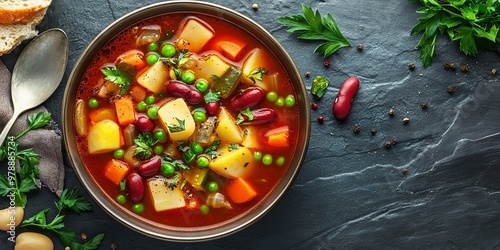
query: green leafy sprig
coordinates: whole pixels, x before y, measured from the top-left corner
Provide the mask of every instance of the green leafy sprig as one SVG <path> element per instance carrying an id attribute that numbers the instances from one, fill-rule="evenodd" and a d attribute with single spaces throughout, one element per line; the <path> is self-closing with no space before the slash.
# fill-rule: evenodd
<path id="1" fill-rule="evenodd" d="M 317 9 L 315 13 L 311 7 L 302 4 L 302 9 L 303 15 L 298 14 L 293 16 L 276 17 L 277 22 L 286 26 L 288 32 L 297 33 L 299 39 L 310 40 L 319 40 L 324 42 L 315 49 L 315 53 L 322 54 L 326 57 L 328 57 L 342 47 L 350 46 L 350 44 L 342 34 L 336 23 L 335 19 L 328 12 L 325 17 L 321 15 Z"/>
<path id="2" fill-rule="evenodd" d="M 494 49 L 494 44 L 500 42 L 499 30 L 500 26 L 500 1 L 494 0 L 452 0 L 448 1 L 430 0 L 408 0 L 412 2 L 420 2 L 423 6 L 416 11 L 425 16 L 418 18 L 419 22 L 411 31 L 411 35 L 422 33 L 421 39 L 416 47 L 420 50 L 420 58 L 424 67 L 431 66 L 434 54 L 436 41 L 437 36 L 446 34 L 451 40 L 459 42 L 459 50 L 466 55 L 474 56 L 478 54 L 478 48 Z"/>

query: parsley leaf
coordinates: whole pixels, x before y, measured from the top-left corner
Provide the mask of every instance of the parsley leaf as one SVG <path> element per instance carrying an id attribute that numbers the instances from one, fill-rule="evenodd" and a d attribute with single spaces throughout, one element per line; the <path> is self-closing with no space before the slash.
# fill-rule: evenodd
<path id="1" fill-rule="evenodd" d="M 178 125 L 172 124 L 166 124 L 168 129 L 170 133 L 180 132 L 185 130 L 185 120 L 182 120 L 176 117 L 174 118 L 178 121 Z"/>
<path id="2" fill-rule="evenodd" d="M 262 81 L 263 80 L 262 77 L 263 75 L 268 73 L 268 72 L 265 68 L 259 67 L 258 67 L 254 69 L 246 76 L 254 83 L 256 83 L 256 80 Z"/>
<path id="3" fill-rule="evenodd" d="M 142 161 L 151 157 L 153 153 L 153 149 L 151 147 L 155 145 L 158 141 L 154 139 L 153 135 L 149 132 L 145 132 L 140 134 L 139 134 L 135 140 L 134 138 L 134 142 L 137 146 L 137 147 L 134 152 L 134 156 L 138 154 Z"/>
<path id="4" fill-rule="evenodd" d="M 174 175 L 172 178 L 168 179 L 166 179 L 166 181 L 167 187 L 171 189 L 172 190 L 177 187 L 179 180 L 179 175 Z"/>
<path id="5" fill-rule="evenodd" d="M 32 114 L 28 116 L 28 120 L 29 124 L 27 128 L 15 137 L 14 140 L 18 139 L 31 130 L 40 128 L 44 127 L 50 123 L 51 119 L 51 113 L 47 112 L 40 112 L 38 113 Z"/>
<path id="6" fill-rule="evenodd" d="M 213 92 L 209 90 L 204 96 L 204 99 L 205 103 L 208 103 L 220 101 L 221 96 L 220 93 L 214 92 Z"/>
<path id="7" fill-rule="evenodd" d="M 467 55 L 473 56 L 478 55 L 478 48 L 495 49 L 495 43 L 500 42 L 499 30 L 500 24 L 500 17 L 497 10 L 500 9 L 500 1 L 485 0 L 481 1 L 462 0 L 450 1 L 422 0 L 408 0 L 414 2 L 420 2 L 424 7 L 418 9 L 417 12 L 424 15 L 418 19 L 419 23 L 413 27 L 410 33 L 412 35 L 422 32 L 422 36 L 416 47 L 420 50 L 420 57 L 424 67 L 431 65 L 435 49 L 436 39 L 437 35 L 447 34 L 451 41 L 458 41 L 460 51 Z"/>
<path id="8" fill-rule="evenodd" d="M 68 191 L 68 189 L 65 189 L 61 195 L 61 196 L 58 202 L 56 202 L 56 206 L 59 210 L 63 210 L 64 208 L 68 208 L 77 213 L 81 213 L 83 211 L 88 211 L 92 210 L 92 208 L 91 204 L 78 194 L 78 190 L 75 186 L 74 188 Z"/>
<path id="9" fill-rule="evenodd" d="M 204 153 L 211 156 L 213 158 L 217 155 L 217 151 L 221 143 L 221 140 L 216 140 L 212 142 L 211 145 L 206 148 Z"/>
<path id="10" fill-rule="evenodd" d="M 236 124 L 240 124 L 244 122 L 254 121 L 254 117 L 250 109 L 248 107 L 247 109 L 240 111 L 235 122 Z"/>
<path id="11" fill-rule="evenodd" d="M 299 39 L 310 40 L 320 40 L 325 42 L 321 44 L 315 49 L 315 53 L 322 54 L 327 57 L 334 53 L 340 48 L 350 46 L 350 44 L 340 31 L 333 17 L 329 13 L 325 16 L 322 16 L 317 9 L 315 13 L 311 7 L 302 4 L 302 8 L 303 16 L 299 14 L 292 16 L 276 17 L 276 21 L 283 25 L 287 26 L 287 31 L 297 33 Z"/>
<path id="12" fill-rule="evenodd" d="M 103 68 L 102 67 L 101 71 L 105 76 L 105 80 L 112 82 L 121 87 L 120 95 L 121 94 L 125 94 L 130 86 L 131 85 L 131 81 L 130 77 L 118 69 L 118 68 L 110 66 L 108 66 Z"/>

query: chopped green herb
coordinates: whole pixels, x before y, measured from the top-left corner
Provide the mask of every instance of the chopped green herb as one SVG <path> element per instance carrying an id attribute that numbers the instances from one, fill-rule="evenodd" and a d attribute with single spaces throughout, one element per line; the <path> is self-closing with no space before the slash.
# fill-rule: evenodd
<path id="1" fill-rule="evenodd" d="M 125 94 L 130 86 L 131 82 L 131 81 L 130 77 L 121 71 L 117 68 L 108 66 L 101 69 L 101 72 L 105 75 L 104 79 L 114 83 L 121 87 L 120 95 L 121 94 Z"/>
<path id="2" fill-rule="evenodd" d="M 263 75 L 268 73 L 268 72 L 265 68 L 259 67 L 254 69 L 246 76 L 254 82 L 252 83 L 256 83 L 256 80 L 262 81 L 263 80 L 262 77 Z"/>
<path id="3" fill-rule="evenodd" d="M 177 187 L 179 180 L 179 175 L 177 174 L 175 175 L 171 178 L 166 180 L 167 187 L 171 189 L 172 190 Z"/>
<path id="4" fill-rule="evenodd" d="M 134 142 L 137 146 L 137 147 L 134 152 L 134 156 L 138 154 L 142 161 L 143 160 L 150 158 L 152 156 L 153 152 L 152 146 L 154 146 L 157 142 L 157 140 L 155 140 L 153 135 L 149 132 L 145 132 L 140 134 L 139 134 L 135 140 L 134 138 Z"/>
<path id="5" fill-rule="evenodd" d="M 221 78 L 217 75 L 212 75 L 210 76 L 211 80 L 216 81 L 217 81 Z"/>
<path id="6" fill-rule="evenodd" d="M 205 103 L 215 102 L 220 101 L 221 96 L 220 93 L 209 91 L 204 95 L 204 99 Z"/>
<path id="7" fill-rule="evenodd" d="M 126 189 L 126 179 L 122 179 L 124 180 L 120 181 L 119 186 L 119 191 L 125 191 Z"/>
<path id="8" fill-rule="evenodd" d="M 234 143 L 230 144 L 228 147 L 229 151 L 235 150 L 239 148 L 239 145 Z"/>
<path id="9" fill-rule="evenodd" d="M 240 111 L 240 112 L 237 117 L 236 122 L 236 124 L 240 124 L 245 121 L 244 116 L 248 117 L 247 121 L 253 121 L 254 119 L 254 117 L 250 109 L 248 107 L 247 109 Z"/>
<path id="10" fill-rule="evenodd" d="M 170 133 L 180 132 L 185 130 L 185 120 L 182 120 L 176 117 L 175 119 L 177 120 L 178 124 L 178 125 L 171 124 L 167 124 L 167 127 Z"/>

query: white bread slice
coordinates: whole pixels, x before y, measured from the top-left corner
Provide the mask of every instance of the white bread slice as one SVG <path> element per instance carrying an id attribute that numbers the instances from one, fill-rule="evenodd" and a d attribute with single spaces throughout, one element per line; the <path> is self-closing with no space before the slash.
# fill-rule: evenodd
<path id="1" fill-rule="evenodd" d="M 35 29 L 37 25 L 41 22 L 44 16 L 47 9 L 45 9 L 33 18 L 29 23 L 25 24 L 0 24 L 0 56 L 8 53 L 12 51 L 16 47 L 24 40 L 29 39 L 37 35 L 39 33 Z"/>
<path id="2" fill-rule="evenodd" d="M 42 12 L 45 12 L 46 8 L 50 5 L 52 0 L 0 0 L 0 24 L 12 24 L 23 23 L 28 24 L 37 16 Z"/>

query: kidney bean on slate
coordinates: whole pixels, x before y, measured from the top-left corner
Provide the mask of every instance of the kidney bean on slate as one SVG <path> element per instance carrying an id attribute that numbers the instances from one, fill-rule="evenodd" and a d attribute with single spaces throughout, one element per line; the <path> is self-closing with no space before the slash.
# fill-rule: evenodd
<path id="1" fill-rule="evenodd" d="M 136 121 L 135 124 L 140 131 L 143 132 L 150 132 L 154 129 L 155 125 L 154 125 L 153 121 L 146 116 L 139 116 Z"/>
<path id="2" fill-rule="evenodd" d="M 167 92 L 170 96 L 183 98 L 189 105 L 195 105 L 201 103 L 203 99 L 202 95 L 194 86 L 185 84 L 185 83 L 175 80 L 173 80 L 168 84 L 166 90 Z"/>
<path id="3" fill-rule="evenodd" d="M 137 167 L 137 171 L 140 176 L 145 177 L 149 177 L 159 173 L 161 166 L 162 162 L 160 156 L 154 156 L 154 157 L 148 160 L 143 162 Z"/>
<path id="4" fill-rule="evenodd" d="M 145 182 L 141 176 L 138 173 L 134 172 L 127 176 L 126 183 L 128 190 L 129 194 L 129 198 L 130 198 L 132 202 L 140 202 L 144 198 L 145 190 Z"/>
<path id="5" fill-rule="evenodd" d="M 245 124 L 243 125 L 254 124 L 259 124 L 268 123 L 274 121 L 276 117 L 276 113 L 273 109 L 269 108 L 261 108 L 259 109 L 251 110 L 251 113 L 253 117 L 251 118 L 243 112 L 241 112 L 238 116 L 239 124 Z"/>
<path id="6" fill-rule="evenodd" d="M 216 102 L 210 102 L 205 104 L 205 109 L 209 115 L 214 116 L 218 114 L 220 110 L 220 104 L 217 100 Z"/>
<path id="7" fill-rule="evenodd" d="M 334 102 L 332 109 L 335 117 L 339 120 L 345 120 L 349 116 L 351 108 L 351 104 L 359 88 L 359 79 L 356 77 L 350 77 L 344 81 Z"/>
<path id="8" fill-rule="evenodd" d="M 255 106 L 263 100 L 265 96 L 264 92 L 261 88 L 257 87 L 250 87 L 241 91 L 235 96 L 231 99 L 230 103 L 230 107 L 234 110 L 238 111 L 243 110 L 247 108 L 251 108 Z"/>

